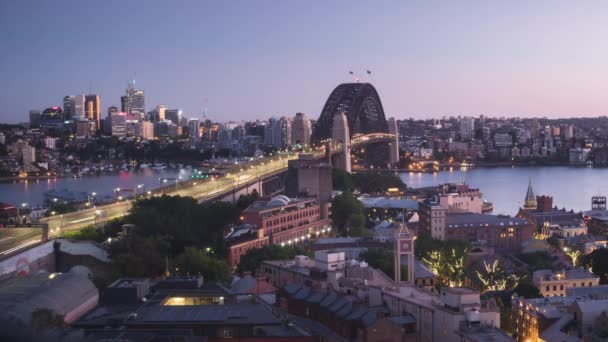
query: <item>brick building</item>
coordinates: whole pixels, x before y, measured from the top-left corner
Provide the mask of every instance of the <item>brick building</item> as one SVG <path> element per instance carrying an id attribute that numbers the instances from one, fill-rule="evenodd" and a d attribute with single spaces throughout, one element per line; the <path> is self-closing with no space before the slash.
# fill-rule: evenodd
<path id="1" fill-rule="evenodd" d="M 473 242 L 481 241 L 485 242 L 487 246 L 495 248 L 497 250 L 508 250 L 512 251 L 520 248 L 521 243 L 532 238 L 534 234 L 535 228 L 533 222 L 527 219 L 502 215 L 491 215 L 471 213 L 454 212 L 441 206 L 436 202 L 428 201 L 420 202 L 419 210 L 420 222 L 420 228 L 429 232 L 433 238 L 444 240 L 448 240 L 452 239 Z"/>
<path id="2" fill-rule="evenodd" d="M 229 246 L 227 259 L 231 266 L 236 267 L 240 261 L 241 256 L 251 249 L 258 248 L 271 244 L 286 245 L 293 245 L 309 243 L 319 237 L 331 234 L 330 218 L 322 218 L 321 206 L 316 198 L 290 198 L 280 195 L 273 198 L 267 198 L 259 200 L 243 211 L 241 216 L 243 225 L 234 228 L 227 236 Z"/>

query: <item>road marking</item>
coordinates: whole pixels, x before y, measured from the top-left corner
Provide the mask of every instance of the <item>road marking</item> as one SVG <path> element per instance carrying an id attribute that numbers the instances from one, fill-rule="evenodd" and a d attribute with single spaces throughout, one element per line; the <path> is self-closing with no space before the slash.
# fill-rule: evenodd
<path id="1" fill-rule="evenodd" d="M 0 255 L 4 255 L 9 254 L 13 252 L 26 247 L 37 243 L 41 241 L 39 240 L 31 240 L 22 244 L 10 249 L 4 251 L 0 253 Z"/>
<path id="2" fill-rule="evenodd" d="M 14 239 L 14 237 L 9 237 L 1 239 L 0 238 L 0 242 L 12 239 Z"/>
<path id="3" fill-rule="evenodd" d="M 68 224 L 78 223 L 90 220 L 92 220 L 96 217 L 94 216 L 90 216 L 92 217 L 87 217 L 85 218 L 72 221 L 68 222 Z"/>

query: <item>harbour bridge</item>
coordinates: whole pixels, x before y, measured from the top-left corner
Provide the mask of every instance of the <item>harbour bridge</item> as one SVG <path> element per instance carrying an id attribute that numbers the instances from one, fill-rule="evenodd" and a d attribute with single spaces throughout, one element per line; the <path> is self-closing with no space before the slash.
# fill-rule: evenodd
<path id="1" fill-rule="evenodd" d="M 238 196 L 255 190 L 261 195 L 268 195 L 283 190 L 280 175 L 287 171 L 289 160 L 297 159 L 300 153 L 305 153 L 317 158 L 326 158 L 329 150 L 333 166 L 351 172 L 351 150 L 365 145 L 366 157 L 373 163 L 389 167 L 398 161 L 398 133 L 395 119 L 386 120 L 380 99 L 374 87 L 368 83 L 348 83 L 339 85 L 330 95 L 312 133 L 311 145 L 305 147 L 302 152 L 282 151 L 272 156 L 251 160 L 247 164 L 237 165 L 222 177 L 205 180 L 188 180 L 151 190 L 141 196 L 157 196 L 162 194 L 194 197 L 201 203 L 217 200 L 236 200 Z M 134 199 L 117 197 L 116 202 L 74 212 L 42 218 L 39 223 L 48 230 L 43 235 L 45 239 L 60 235 L 66 231 L 77 230 L 87 226 L 100 224 L 127 214 Z"/>

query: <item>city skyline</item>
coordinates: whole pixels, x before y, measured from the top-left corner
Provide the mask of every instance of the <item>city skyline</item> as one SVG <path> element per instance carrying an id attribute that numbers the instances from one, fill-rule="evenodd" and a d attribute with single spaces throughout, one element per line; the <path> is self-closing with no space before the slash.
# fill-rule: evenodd
<path id="1" fill-rule="evenodd" d="M 472 1 L 455 5 L 436 2 L 420 4 L 345 2 L 301 4 L 239 2 L 215 5 L 190 2 L 182 6 L 153 2 L 117 2 L 92 3 L 85 7 L 69 1 L 0 3 L 0 36 L 5 44 L 5 52 L 0 59 L 0 71 L 5 77 L 5 89 L 0 96 L 0 122 L 26 122 L 29 110 L 61 105 L 64 95 L 96 93 L 101 96 L 101 112 L 104 118 L 108 106 L 119 106 L 129 79 L 137 79 L 136 87 L 145 91 L 148 112 L 160 104 L 183 109 L 186 116 L 201 118 L 206 107 L 210 118 L 217 121 L 246 120 L 305 112 L 310 119 L 317 119 L 328 94 L 337 84 L 352 81 L 356 75 L 378 88 L 387 116 L 425 118 L 462 115 L 575 117 L 604 115 L 608 111 L 602 95 L 607 91 L 602 76 L 608 71 L 603 64 L 608 52 L 601 44 L 606 33 L 601 15 L 606 5 L 599 2 L 586 3 L 571 9 L 566 2 L 541 2 L 503 5 Z M 119 13 L 130 13 L 127 19 Z"/>

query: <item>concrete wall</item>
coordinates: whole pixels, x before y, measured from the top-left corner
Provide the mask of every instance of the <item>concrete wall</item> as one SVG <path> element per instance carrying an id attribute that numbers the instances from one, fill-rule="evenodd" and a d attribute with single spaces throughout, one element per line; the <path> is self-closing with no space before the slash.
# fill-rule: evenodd
<path id="1" fill-rule="evenodd" d="M 54 267 L 53 242 L 52 241 L 36 246 L 0 262 L 0 282 L 15 276 L 22 276 L 38 272 L 38 271 L 43 270 L 50 272 L 54 272 Z"/>

